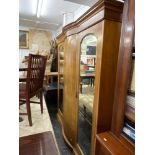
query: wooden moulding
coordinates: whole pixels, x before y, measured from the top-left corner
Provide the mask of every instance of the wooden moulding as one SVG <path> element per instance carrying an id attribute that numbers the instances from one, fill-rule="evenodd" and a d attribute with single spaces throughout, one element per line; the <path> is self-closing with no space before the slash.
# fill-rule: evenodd
<path id="1" fill-rule="evenodd" d="M 74 22 L 69 24 L 63 28 L 62 32 L 57 38 L 58 45 L 64 42 L 65 55 L 64 59 L 65 61 L 64 66 L 65 86 L 64 88 L 66 92 L 69 90 L 71 91 L 63 98 L 65 98 L 63 115 L 64 119 L 64 123 L 62 126 L 62 130 L 65 140 L 73 150 L 76 155 L 76 151 L 80 155 L 81 151 L 77 144 L 77 109 L 76 104 L 71 104 L 77 102 L 76 95 L 78 91 L 76 82 L 79 81 L 76 79 L 80 76 L 77 76 L 77 65 L 78 66 L 76 61 L 79 60 L 77 55 L 80 50 L 80 42 L 85 35 L 92 33 L 96 35 L 98 39 L 98 44 L 97 49 L 99 53 L 98 61 L 96 66 L 98 71 L 95 78 L 99 80 L 95 83 L 96 95 L 97 96 L 95 101 L 96 105 L 93 115 L 92 139 L 91 150 L 92 154 L 94 154 L 94 149 L 95 145 L 94 143 L 97 129 L 99 125 L 95 125 L 99 122 L 98 119 L 98 103 L 100 109 L 104 109 L 105 105 L 101 104 L 102 98 L 102 90 L 104 90 L 100 88 L 104 83 L 106 86 L 106 94 L 111 94 L 110 91 L 113 90 L 113 86 L 109 89 L 105 83 L 102 79 L 110 82 L 109 77 L 113 79 L 115 78 L 115 72 L 110 72 L 110 76 L 107 68 L 106 70 L 106 65 L 112 66 L 115 70 L 117 59 L 117 53 L 119 44 L 121 23 L 123 6 L 123 2 L 104 0 L 100 0 L 91 8 L 83 15 Z M 104 104 L 109 98 L 112 105 L 111 98 L 112 95 L 104 98 Z M 105 119 L 104 122 L 108 122 L 108 128 L 111 123 L 111 119 Z M 65 68 L 69 68 L 71 65 L 76 69 L 68 70 Z M 99 115 L 103 115 L 103 111 L 101 110 Z M 112 108 L 108 108 L 108 110 L 112 112 Z M 102 117 L 100 118 L 101 122 L 103 122 Z M 67 63 L 68 61 L 69 59 L 71 64 Z M 110 55 L 114 55 L 113 59 Z M 107 72 L 107 76 L 103 75 Z M 106 58 L 111 61 L 106 61 Z M 103 57 L 105 61 L 104 61 L 102 61 Z M 101 75 L 100 72 L 104 72 Z M 111 90 L 107 92 L 107 89 Z M 74 81 L 69 79 L 74 79 Z M 69 80 L 69 84 L 67 83 Z M 73 108 L 71 111 L 71 107 Z M 107 115 L 111 115 L 111 113 Z M 105 67 L 102 66 L 105 65 Z"/>
<path id="2" fill-rule="evenodd" d="M 57 116 L 58 120 L 61 125 L 62 133 L 64 139 L 69 148 L 73 151 L 75 155 L 79 155 L 79 154 L 76 149 L 72 146 L 65 134 L 64 130 L 64 126 L 63 123 L 64 125 L 63 120 L 63 115 L 59 109 L 58 112 Z"/>
<path id="3" fill-rule="evenodd" d="M 63 73 L 61 71 L 60 73 L 60 68 L 63 67 L 64 63 L 64 59 L 59 59 L 62 57 L 60 55 L 62 52 L 64 56 L 64 42 L 61 42 L 58 46 L 58 109 L 60 107 L 60 103 L 59 105 L 60 99 L 60 88 L 61 78 L 63 77 Z M 61 118 L 63 117 L 61 111 L 59 110 L 58 114 L 60 114 Z M 63 36 L 62 39 L 61 41 L 63 41 Z M 63 53 L 62 51 L 63 48 Z"/>
<path id="4" fill-rule="evenodd" d="M 112 134 L 113 133 L 106 131 L 108 132 L 106 132 L 99 134 L 96 136 L 97 140 L 97 144 L 96 155 L 131 155 L 135 154 L 133 153 L 119 141 L 119 139 Z"/>
<path id="5" fill-rule="evenodd" d="M 58 41 L 58 43 L 62 41 L 66 36 L 78 33 L 96 24 L 105 19 L 108 20 L 119 22 L 123 21 L 122 20 L 122 16 L 120 14 L 122 13 L 123 7 L 123 3 L 118 1 L 100 0 L 93 6 L 88 10 L 80 17 L 75 21 L 69 24 L 64 27 L 61 34 L 57 37 Z M 93 21 L 92 21 L 81 29 L 76 29 L 85 22 L 91 20 L 91 18 L 93 18 Z M 72 30 L 70 29 L 74 29 L 75 30 L 68 34 L 67 33 L 66 35 L 67 31 Z M 96 18 L 94 18 L 92 17 L 96 16 Z"/>
<path id="6" fill-rule="evenodd" d="M 133 141 L 132 143 L 129 138 L 128 138 L 122 133 L 119 138 L 119 139 L 123 145 L 127 147 L 130 151 L 134 153 L 135 151 L 134 147 L 135 148 Z"/>
<path id="7" fill-rule="evenodd" d="M 115 94 L 115 98 L 114 103 L 113 112 L 112 131 L 118 136 L 120 135 L 123 127 L 125 110 L 126 97 L 128 89 L 129 79 L 130 72 L 131 68 L 132 47 L 134 35 L 134 2 L 129 0 L 127 1 L 125 1 L 123 20 L 122 27 L 121 37 L 119 55 L 118 59 L 117 76 Z M 125 45 L 124 40 L 127 39 L 129 40 L 128 44 L 126 44 Z M 127 31 L 127 30 L 130 25 L 131 31 Z"/>
<path id="8" fill-rule="evenodd" d="M 79 145 L 80 144 L 76 144 L 75 148 L 77 153 L 79 153 L 76 155 L 84 155 L 84 154 Z"/>
<path id="9" fill-rule="evenodd" d="M 63 115 L 61 111 L 60 110 L 59 108 L 58 110 L 57 117 L 61 125 L 63 125 Z"/>
<path id="10" fill-rule="evenodd" d="M 66 137 L 64 131 L 64 123 L 62 114 L 60 110 L 58 110 L 57 117 L 60 124 L 61 124 L 62 134 L 65 141 L 70 148 L 73 149 L 72 146 Z"/>
<path id="11" fill-rule="evenodd" d="M 132 65 L 132 51 L 134 43 L 134 37 L 135 25 L 134 27 L 135 21 L 135 1 L 133 0 L 126 0 L 124 4 L 123 16 L 122 21 L 122 28 L 121 33 L 120 46 L 118 60 L 117 69 L 116 82 L 115 93 L 113 110 L 113 114 L 111 126 L 111 130 L 120 140 L 127 147 L 133 152 L 134 152 L 135 148 L 134 143 L 133 143 L 122 134 L 122 130 L 124 125 L 125 115 L 130 121 L 134 122 L 134 113 L 125 113 L 126 102 L 126 98 L 128 91 L 128 87 L 130 80 L 130 73 Z M 128 40 L 128 42 L 124 41 Z"/>
<path id="12" fill-rule="evenodd" d="M 64 43 L 65 37 L 66 36 L 62 35 L 58 38 L 57 39 L 56 41 L 59 46 L 63 45 Z"/>

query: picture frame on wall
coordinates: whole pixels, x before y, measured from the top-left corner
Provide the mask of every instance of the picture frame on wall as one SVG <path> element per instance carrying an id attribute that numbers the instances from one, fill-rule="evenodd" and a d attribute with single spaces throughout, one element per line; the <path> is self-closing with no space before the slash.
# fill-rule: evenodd
<path id="1" fill-rule="evenodd" d="M 29 31 L 25 31 L 21 30 L 19 32 L 19 48 L 22 49 L 29 49 Z"/>
<path id="2" fill-rule="evenodd" d="M 87 58 L 87 65 L 92 66 L 96 65 L 95 64 L 95 62 L 94 58 Z"/>

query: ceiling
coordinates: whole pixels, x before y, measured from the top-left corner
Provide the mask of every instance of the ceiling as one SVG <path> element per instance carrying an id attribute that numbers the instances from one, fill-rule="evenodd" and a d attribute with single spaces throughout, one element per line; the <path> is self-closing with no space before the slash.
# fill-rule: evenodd
<path id="1" fill-rule="evenodd" d="M 99 0 L 65 0 L 63 1 L 68 1 L 79 4 L 83 5 L 90 6 L 90 7 L 98 1 Z"/>
<path id="2" fill-rule="evenodd" d="M 99 0 L 43 0 L 42 7 L 42 9 L 40 17 L 38 19 L 36 14 L 37 10 L 38 0 L 20 0 L 19 3 L 19 25 L 22 26 L 34 27 L 43 29 L 56 30 L 63 24 L 63 13 L 70 12 L 74 12 L 83 5 L 91 6 L 96 2 Z"/>

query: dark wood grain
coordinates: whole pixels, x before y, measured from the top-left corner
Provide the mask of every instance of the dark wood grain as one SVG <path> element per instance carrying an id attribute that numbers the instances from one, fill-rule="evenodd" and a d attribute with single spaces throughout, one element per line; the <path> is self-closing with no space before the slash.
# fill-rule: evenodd
<path id="1" fill-rule="evenodd" d="M 116 86 L 111 89 L 115 89 L 114 92 L 113 104 L 109 104 L 113 102 L 112 101 L 106 103 L 104 108 L 102 108 L 104 104 L 101 105 L 99 109 L 98 115 L 98 119 L 101 120 L 99 124 L 103 125 L 103 127 L 99 126 L 99 128 L 98 132 L 102 132 L 104 133 L 97 135 L 96 148 L 96 153 L 94 154 L 101 155 L 121 155 L 134 154 L 134 144 L 127 138 L 122 134 L 121 135 L 124 123 L 125 113 L 126 102 L 126 98 L 128 91 L 128 87 L 130 80 L 130 76 L 132 61 L 132 55 L 134 40 L 134 18 L 135 14 L 134 5 L 134 0 L 130 1 L 131 0 L 126 0 L 124 5 L 123 16 L 122 27 L 120 43 L 119 54 L 118 59 L 118 63 L 116 67 Z M 127 113 L 128 111 L 126 113 L 126 118 L 134 122 L 134 113 Z M 106 94 L 109 91 L 104 91 L 106 92 L 102 94 L 106 96 L 105 97 L 101 96 L 103 101 L 106 97 L 110 100 L 110 94 L 108 98 Z M 107 76 L 110 70 L 109 70 L 107 64 L 106 66 L 107 72 L 102 72 L 105 74 L 104 76 Z M 110 131 L 106 132 L 103 132 L 104 128 L 104 130 L 106 129 Z M 104 90 L 106 85 L 102 85 Z M 112 108 L 113 106 L 113 110 L 108 110 Z M 113 85 L 110 86 L 115 86 L 113 82 Z M 110 89 L 110 87 L 109 83 L 108 82 L 109 87 Z M 105 81 L 104 79 L 105 77 L 103 79 L 103 81 Z M 114 82 L 112 79 L 110 80 Z M 112 96 L 112 92 L 111 90 L 111 94 Z M 111 121 L 111 125 L 109 124 Z"/>
<path id="2" fill-rule="evenodd" d="M 134 43 L 135 19 L 135 1 L 133 0 L 126 0 L 124 4 L 123 16 L 122 23 L 122 27 L 120 45 L 119 53 L 117 70 L 116 83 L 115 93 L 113 110 L 113 114 L 111 128 L 112 132 L 117 136 L 126 147 L 130 148 L 131 151 L 134 152 L 134 145 L 121 135 L 124 124 L 125 114 L 126 100 L 127 95 L 128 91 L 128 86 L 130 82 L 130 77 L 132 65 L 132 56 Z M 134 114 L 128 113 L 126 113 L 127 117 L 134 122 L 135 118 Z"/>
<path id="3" fill-rule="evenodd" d="M 95 85 L 93 109 L 93 116 L 91 144 L 91 154 L 94 155 L 95 153 L 95 147 L 96 133 L 110 129 L 111 125 L 111 121 L 113 106 L 114 93 L 116 74 L 119 46 L 121 27 L 121 23 L 123 7 L 123 2 L 104 0 L 103 1 L 99 1 L 83 15 L 78 19 L 74 22 L 64 27 L 63 31 L 57 38 L 58 46 L 64 43 L 64 87 L 63 122 L 64 134 L 69 142 L 73 148 L 77 148 L 77 140 L 78 110 L 78 104 L 79 84 L 80 78 L 79 74 L 80 50 L 82 40 L 86 35 L 91 34 L 97 37 L 97 55 L 96 64 Z"/>
<path id="4" fill-rule="evenodd" d="M 24 115 L 26 114 L 28 115 L 29 125 L 32 126 L 31 110 L 30 103 L 30 98 L 34 97 L 35 95 L 39 96 L 40 102 L 37 103 L 40 104 L 41 108 L 41 113 L 43 113 L 43 103 L 42 96 L 43 86 L 43 82 L 45 70 L 46 65 L 47 57 L 39 55 L 37 55 L 29 54 L 28 64 L 27 71 L 27 75 L 25 81 L 25 83 L 20 83 L 19 86 L 19 101 L 24 100 L 25 100 L 27 113 L 20 113 L 20 115 Z"/>
<path id="5" fill-rule="evenodd" d="M 113 133 L 107 132 L 103 132 L 105 133 L 98 134 L 97 137 L 97 143 L 96 147 L 97 147 L 96 151 L 96 155 L 133 155 L 133 153 L 118 140 L 120 139 L 118 139 L 113 135 L 111 134 Z"/>
<path id="6" fill-rule="evenodd" d="M 58 106 L 60 113 L 59 112 L 57 113 L 61 115 L 60 116 L 62 115 L 63 111 L 63 88 L 61 91 L 61 85 L 63 85 L 63 81 L 61 79 L 63 78 L 64 79 L 63 75 L 64 69 L 64 42 L 63 42 L 59 44 L 58 45 Z M 61 56 L 61 53 L 63 53 L 63 56 Z M 62 94 L 61 92 L 62 90 Z"/>
<path id="7" fill-rule="evenodd" d="M 53 136 L 51 132 L 43 132 L 45 133 L 41 133 L 28 136 L 22 137 L 19 139 L 19 155 L 58 155 L 58 153 L 55 142 L 54 141 Z"/>
<path id="8" fill-rule="evenodd" d="M 118 136 L 119 136 L 122 130 L 123 126 L 125 110 L 126 96 L 128 91 L 128 87 L 130 75 L 131 66 L 132 56 L 132 50 L 134 38 L 134 0 L 130 1 L 131 0 L 126 0 L 125 3 L 123 15 L 123 19 L 121 36 L 120 47 L 118 62 L 117 74 L 116 83 L 115 95 L 113 111 L 112 131 Z"/>
<path id="9" fill-rule="evenodd" d="M 77 36 L 75 35 L 73 35 L 69 37 L 65 40 L 65 47 L 64 64 L 64 90 L 63 88 L 64 94 L 63 110 L 64 120 L 64 130 L 65 134 L 68 139 L 69 142 L 73 145 L 75 145 L 76 141 L 76 137 L 77 129 L 76 125 L 77 109 L 75 108 L 77 100 L 76 96 L 77 94 L 77 75 L 76 77 L 77 69 L 76 65 L 77 57 L 76 59 L 77 45 Z"/>

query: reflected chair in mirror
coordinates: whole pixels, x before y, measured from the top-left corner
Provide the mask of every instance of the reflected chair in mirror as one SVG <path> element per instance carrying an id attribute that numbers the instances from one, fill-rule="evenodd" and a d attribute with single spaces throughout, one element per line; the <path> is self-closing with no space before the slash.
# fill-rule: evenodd
<path id="1" fill-rule="evenodd" d="M 29 125 L 32 126 L 31 110 L 30 103 L 35 103 L 40 104 L 41 108 L 41 113 L 43 113 L 43 99 L 42 95 L 43 89 L 43 81 L 45 72 L 47 57 L 39 55 L 35 55 L 31 54 L 29 56 L 28 62 L 27 75 L 24 82 L 22 81 L 23 82 L 19 84 L 19 103 L 20 105 L 24 103 L 26 103 L 26 108 L 27 112 L 25 113 L 20 113 L 20 115 L 28 115 L 28 117 Z M 40 100 L 40 102 L 30 101 L 31 98 L 35 96 L 37 96 Z M 19 70 L 22 71 L 22 70 L 23 69 Z"/>

